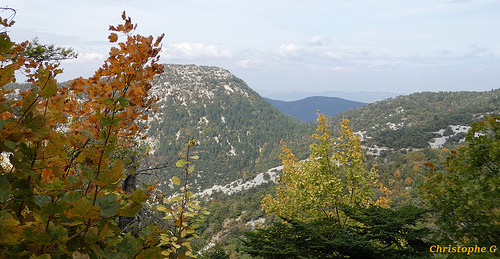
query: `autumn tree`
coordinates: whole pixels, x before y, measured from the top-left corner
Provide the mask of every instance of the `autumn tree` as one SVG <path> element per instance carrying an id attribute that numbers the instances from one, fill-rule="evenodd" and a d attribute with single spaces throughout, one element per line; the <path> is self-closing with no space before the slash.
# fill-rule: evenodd
<path id="1" fill-rule="evenodd" d="M 323 218 L 332 218 L 341 226 L 346 225 L 347 217 L 340 209 L 340 204 L 352 205 L 357 204 L 364 206 L 373 204 L 372 189 L 377 186 L 377 174 L 374 166 L 370 171 L 365 168 L 365 161 L 364 152 L 361 147 L 359 139 L 349 127 L 349 120 L 343 119 L 338 138 L 332 137 L 330 128 L 326 121 L 326 116 L 319 114 L 317 132 L 311 136 L 317 141 L 310 145 L 310 155 L 307 160 L 300 161 L 285 144 L 281 157 L 283 165 L 283 171 L 279 184 L 276 188 L 276 196 L 266 195 L 261 203 L 267 213 L 273 212 L 281 216 L 307 221 Z"/>
<path id="2" fill-rule="evenodd" d="M 451 244 L 457 243 L 484 246 L 497 245 L 500 241 L 500 229 L 499 225 L 500 219 L 500 193 L 498 189 L 500 182 L 500 115 L 485 116 L 480 122 L 473 123 L 471 128 L 466 137 L 466 145 L 452 151 L 446 161 L 444 170 L 435 169 L 433 164 L 427 163 L 430 171 L 421 188 L 422 196 L 437 216 L 436 224 L 439 226 L 437 240 Z"/>
<path id="3" fill-rule="evenodd" d="M 123 12 L 122 16 L 124 23 L 117 26 L 110 26 L 109 42 L 118 44 L 110 50 L 109 57 L 93 76 L 87 79 L 80 78 L 71 81 L 68 87 L 58 86 L 56 76 L 62 72 L 58 62 L 41 62 L 45 59 L 58 59 L 50 56 L 38 55 L 39 59 L 32 55 L 39 49 L 35 43 L 31 52 L 29 42 L 13 43 L 6 32 L 0 34 L 0 151 L 4 158 L 0 171 L 0 257 L 41 257 L 45 258 L 70 256 L 82 258 L 95 257 L 116 257 L 123 258 L 160 256 L 158 233 L 153 226 L 144 229 L 136 236 L 122 233 L 116 222 L 119 216 L 131 217 L 137 214 L 148 195 L 143 190 L 123 191 L 119 183 L 127 177 L 125 173 L 125 162 L 113 155 L 119 144 L 119 139 L 136 139 L 144 136 L 140 132 L 146 127 L 140 126 L 139 121 L 147 119 L 146 111 L 152 110 L 157 99 L 149 95 L 153 77 L 162 71 L 162 66 L 158 64 L 162 35 L 156 39 L 133 34 L 136 27 Z M 31 88 L 20 93 L 21 98 L 15 99 L 6 85 L 15 81 L 15 71 L 22 71 L 26 76 Z M 14 23 L 8 19 L 0 19 L 1 25 L 6 29 Z"/>

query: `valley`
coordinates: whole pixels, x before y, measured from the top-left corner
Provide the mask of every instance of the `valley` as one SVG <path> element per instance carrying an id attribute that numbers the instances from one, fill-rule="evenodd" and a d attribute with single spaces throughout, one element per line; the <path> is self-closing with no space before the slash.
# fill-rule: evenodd
<path id="1" fill-rule="evenodd" d="M 223 69 L 211 67 L 168 65 L 153 87 L 153 93 L 161 98 L 159 112 L 148 121 L 150 138 L 146 141 L 152 146 L 154 158 L 173 159 L 184 142 L 191 136 L 201 141 L 195 152 L 199 155 L 195 180 L 190 185 L 211 214 L 199 230 L 202 234 L 202 245 L 221 243 L 229 251 L 242 256 L 237 239 L 243 229 L 254 229 L 257 221 L 263 227 L 274 220 L 266 216 L 260 207 L 260 200 L 265 193 L 272 193 L 281 171 L 279 156 L 285 143 L 304 160 L 311 140 L 308 136 L 314 131 L 315 123 L 306 124 L 289 115 L 284 114 L 253 91 L 242 81 Z M 439 162 L 446 154 L 447 150 L 464 143 L 465 137 L 471 123 L 487 115 L 500 113 L 500 90 L 484 92 L 427 92 L 395 97 L 360 106 L 329 117 L 329 124 L 337 128 L 342 118 L 349 118 L 352 128 L 359 137 L 368 159 L 367 164 L 377 164 L 381 180 L 392 192 L 393 207 L 397 208 L 406 204 L 421 205 L 418 188 L 426 174 L 425 164 L 430 161 Z M 168 179 L 175 173 L 169 170 L 161 173 Z M 167 180 L 162 187 L 169 185 Z M 173 191 L 167 188 L 166 193 Z M 314 106 L 309 112 L 316 110 Z"/>

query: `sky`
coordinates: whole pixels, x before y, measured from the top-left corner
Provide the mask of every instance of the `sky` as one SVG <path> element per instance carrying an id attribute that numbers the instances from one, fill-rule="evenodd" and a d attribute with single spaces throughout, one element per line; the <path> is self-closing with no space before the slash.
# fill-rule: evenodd
<path id="1" fill-rule="evenodd" d="M 80 56 L 76 59 L 62 62 L 64 73 L 58 76 L 59 81 L 66 81 L 80 76 L 89 77 L 103 62 L 113 44 L 108 42 L 109 26 L 120 24 L 123 10 L 138 26 L 136 32 L 144 36 L 165 34 L 161 56 L 161 63 L 206 65 L 222 67 L 240 78 L 261 95 L 284 100 L 294 92 L 309 95 L 337 92 L 357 93 L 362 92 L 384 92 L 400 94 L 427 91 L 484 91 L 500 88 L 500 0 L 271 0 L 78 0 L 0 0 L 0 7 L 16 8 L 15 25 L 9 32 L 14 41 L 30 40 L 37 37 L 40 43 L 73 48 Z"/>

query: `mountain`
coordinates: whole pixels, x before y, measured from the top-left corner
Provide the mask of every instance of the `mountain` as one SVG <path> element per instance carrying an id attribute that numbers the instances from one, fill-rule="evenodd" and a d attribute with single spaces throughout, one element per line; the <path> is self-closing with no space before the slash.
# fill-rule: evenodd
<path id="1" fill-rule="evenodd" d="M 261 91 L 262 95 L 270 99 L 276 99 L 286 101 L 292 101 L 306 98 L 312 96 L 323 96 L 334 97 L 366 103 L 370 103 L 386 99 L 395 97 L 401 95 L 400 93 L 386 92 L 372 92 L 364 91 L 356 92 L 334 91 L 312 92 L 289 92 L 291 93 L 274 92 L 271 90 L 267 90 L 265 91 Z"/>
<path id="2" fill-rule="evenodd" d="M 307 142 L 309 127 L 297 119 L 284 114 L 266 101 L 241 80 L 222 68 L 190 65 L 165 65 L 164 71 L 155 81 L 151 91 L 152 95 L 159 97 L 157 113 L 151 115 L 147 123 L 149 127 L 147 143 L 150 147 L 156 162 L 166 162 L 174 164 L 187 141 L 192 138 L 196 138 L 200 144 L 193 151 L 201 158 L 194 163 L 199 171 L 195 172 L 192 184 L 200 190 L 216 184 L 223 185 L 238 179 L 247 179 L 279 164 L 279 155 L 281 151 L 281 139 L 292 145 Z M 172 175 L 176 170 L 166 170 L 158 175 Z"/>
<path id="3" fill-rule="evenodd" d="M 431 147 L 441 147 L 447 144 L 453 145 L 463 141 L 470 124 L 483 116 L 494 113 L 500 114 L 500 89 L 482 92 L 425 92 L 396 97 L 366 105 L 353 110 L 347 111 L 332 118 L 332 125 L 338 125 L 343 117 L 350 120 L 352 129 L 358 132 L 366 149 L 369 154 L 378 154 L 383 150 L 403 151 L 416 150 Z"/>
<path id="4" fill-rule="evenodd" d="M 286 114 L 290 115 L 299 119 L 304 122 L 311 122 L 316 121 L 317 117 L 317 112 L 318 110 L 322 113 L 328 116 L 332 116 L 346 111 L 352 109 L 365 105 L 365 103 L 353 101 L 346 100 L 341 98 L 333 97 L 314 96 L 295 101 L 283 101 L 264 98 L 274 106 Z"/>

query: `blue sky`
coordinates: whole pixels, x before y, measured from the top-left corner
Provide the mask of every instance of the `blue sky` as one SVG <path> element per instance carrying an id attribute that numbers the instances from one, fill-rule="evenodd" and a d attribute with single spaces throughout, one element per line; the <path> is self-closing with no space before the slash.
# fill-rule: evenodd
<path id="1" fill-rule="evenodd" d="M 401 94 L 424 91 L 454 91 L 461 90 L 482 91 L 500 88 L 500 0 L 450 0 L 446 1 L 432 0 L 328 0 L 157 0 L 124 0 L 48 1 L 4 0 L 2 5 L 17 9 L 16 24 L 10 32 L 14 40 L 19 41 L 38 37 L 40 42 L 74 48 L 79 54 L 79 59 L 63 62 L 65 72 L 58 80 L 67 80 L 80 76 L 89 77 L 103 62 L 111 45 L 107 42 L 108 26 L 120 23 L 123 9 L 138 26 L 138 34 L 155 36 L 165 33 L 161 62 L 218 66 L 229 70 L 262 95 L 275 97 L 295 92 L 318 93 L 341 91 L 353 93 L 363 91 L 390 92 Z"/>

